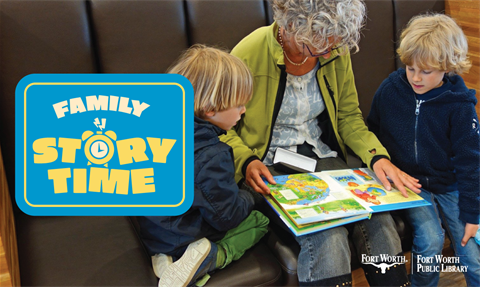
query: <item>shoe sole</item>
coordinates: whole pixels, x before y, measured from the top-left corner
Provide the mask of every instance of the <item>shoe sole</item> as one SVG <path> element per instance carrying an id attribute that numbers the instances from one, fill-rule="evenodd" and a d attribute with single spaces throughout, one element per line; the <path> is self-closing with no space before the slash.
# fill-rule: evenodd
<path id="1" fill-rule="evenodd" d="M 171 257 L 167 255 L 163 254 L 157 254 L 151 257 L 152 261 L 152 265 L 154 272 L 157 277 L 157 278 L 161 278 L 162 275 L 168 267 L 169 266 L 173 263 Z"/>
<path id="2" fill-rule="evenodd" d="M 203 262 L 209 253 L 211 249 L 211 245 L 208 239 L 204 238 L 190 244 L 181 258 L 168 267 L 160 279 L 158 286 L 161 287 L 175 287 L 180 286 L 185 287 L 189 284 L 193 277 L 195 273 Z"/>

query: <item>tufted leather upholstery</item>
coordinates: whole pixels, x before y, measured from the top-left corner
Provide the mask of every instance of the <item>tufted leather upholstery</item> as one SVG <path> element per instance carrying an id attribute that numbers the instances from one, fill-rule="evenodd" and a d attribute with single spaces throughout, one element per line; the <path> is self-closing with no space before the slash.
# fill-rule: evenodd
<path id="1" fill-rule="evenodd" d="M 148 0 L 142 1 L 122 0 L 60 0 L 54 1 L 0 0 L 0 142 L 11 198 L 15 198 L 15 171 L 14 154 L 15 148 L 14 101 L 16 85 L 21 78 L 32 73 L 163 73 L 185 48 L 195 43 L 204 43 L 232 49 L 237 42 L 256 28 L 272 23 L 272 12 L 267 2 L 262 0 Z M 60 286 L 154 286 L 157 282 L 150 265 L 150 261 L 136 233 L 135 221 L 128 217 L 30 217 L 20 212 L 13 201 L 18 239 L 21 279 L 23 285 Z M 361 110 L 367 116 L 374 92 L 384 78 L 399 66 L 394 53 L 398 33 L 411 16 L 426 10 L 443 11 L 443 0 L 422 1 L 394 0 L 367 1 L 368 19 L 360 44 L 361 50 L 352 57 Z M 269 232 L 263 241 L 250 251 L 240 260 L 217 272 L 207 284 L 213 286 L 296 285 L 296 258 L 299 248 L 289 234 L 280 232 Z M 395 217 L 399 234 L 404 237 L 404 248 L 409 248 L 409 233 L 401 217 Z"/>

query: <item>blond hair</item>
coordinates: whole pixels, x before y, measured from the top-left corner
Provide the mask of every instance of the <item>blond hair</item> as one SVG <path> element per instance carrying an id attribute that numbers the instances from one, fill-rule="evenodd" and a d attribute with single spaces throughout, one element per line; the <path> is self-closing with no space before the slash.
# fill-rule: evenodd
<path id="1" fill-rule="evenodd" d="M 194 91 L 194 113 L 196 117 L 204 118 L 206 112 L 214 111 L 215 112 L 222 111 L 234 107 L 246 104 L 251 98 L 253 91 L 253 79 L 250 71 L 246 65 L 239 59 L 223 50 L 199 44 L 196 44 L 184 52 L 174 64 L 168 69 L 168 73 L 173 73 L 185 76 L 192 84 Z"/>
<path id="2" fill-rule="evenodd" d="M 340 51 L 341 55 L 347 54 L 349 50 L 355 48 L 355 52 L 359 51 L 360 30 L 364 26 L 366 10 L 365 5 L 362 0 L 271 0 L 275 20 L 279 26 L 284 28 L 288 34 L 294 35 L 295 42 L 311 45 L 319 52 L 323 52 L 331 45 L 341 46 L 347 48 Z M 333 39 L 333 43 L 329 43 L 329 38 Z"/>
<path id="3" fill-rule="evenodd" d="M 400 39 L 400 45 L 397 51 L 402 62 L 406 65 L 410 66 L 415 62 L 420 69 L 434 69 L 442 71 L 447 71 L 451 74 L 461 74 L 466 71 L 471 67 L 471 63 L 467 56 L 468 50 L 468 45 L 467 40 L 462 30 L 452 18 L 443 14 L 426 14 L 413 17 L 402 32 Z"/>

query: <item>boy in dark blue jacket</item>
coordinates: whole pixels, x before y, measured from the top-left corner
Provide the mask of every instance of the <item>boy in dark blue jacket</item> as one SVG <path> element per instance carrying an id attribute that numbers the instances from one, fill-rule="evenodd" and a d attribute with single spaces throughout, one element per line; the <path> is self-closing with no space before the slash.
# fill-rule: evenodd
<path id="1" fill-rule="evenodd" d="M 444 227 L 452 243 L 456 257 L 450 259 L 457 264 L 455 271 L 463 271 L 468 286 L 480 286 L 480 248 L 473 239 L 479 226 L 480 190 L 480 141 L 478 119 L 475 109 L 476 100 L 475 91 L 466 87 L 461 77 L 456 75 L 468 70 L 471 64 L 467 57 L 468 46 L 465 35 L 452 18 L 441 14 L 419 15 L 411 19 L 408 25 L 401 35 L 401 42 L 397 52 L 406 67 L 391 74 L 381 85 L 375 95 L 367 121 L 370 129 L 374 132 L 389 152 L 395 165 L 419 180 L 422 186 L 421 196 L 432 204 L 431 206 L 406 209 L 407 216 L 414 230 L 414 245 L 412 251 L 412 276 L 411 281 L 413 286 L 437 286 L 439 279 L 439 273 L 444 270 L 445 266 L 440 258 L 444 243 Z"/>
<path id="2" fill-rule="evenodd" d="M 243 255 L 245 251 L 257 243 L 266 232 L 270 220 L 258 211 L 252 211 L 254 203 L 253 197 L 249 192 L 239 189 L 234 179 L 235 172 L 232 148 L 217 138 L 234 126 L 245 111 L 244 105 L 251 99 L 253 80 L 250 72 L 242 61 L 221 50 L 200 45 L 195 45 L 183 54 L 169 72 L 183 75 L 192 83 L 194 90 L 194 200 L 190 209 L 180 216 L 164 217 L 139 217 L 142 239 L 151 255 L 154 271 L 160 279 L 159 286 L 186 286 L 194 283 L 198 286 L 205 284 L 209 277 L 207 273 L 226 266 Z"/>

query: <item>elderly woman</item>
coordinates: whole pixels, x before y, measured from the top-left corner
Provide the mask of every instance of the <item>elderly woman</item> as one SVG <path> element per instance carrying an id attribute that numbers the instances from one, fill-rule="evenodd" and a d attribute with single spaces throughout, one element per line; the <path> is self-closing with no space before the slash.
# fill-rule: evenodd
<path id="1" fill-rule="evenodd" d="M 276 148 L 281 147 L 317 159 L 317 170 L 348 168 L 345 163 L 348 145 L 375 173 L 390 190 L 389 177 L 405 195 L 405 186 L 415 191 L 420 192 L 418 181 L 398 169 L 390 162 L 388 153 L 375 136 L 366 127 L 359 109 L 349 51 L 353 49 L 358 52 L 358 44 L 365 14 L 365 5 L 359 0 L 272 0 L 275 21 L 272 25 L 258 29 L 246 37 L 232 50 L 232 54 L 240 58 L 250 67 L 254 77 L 254 95 L 246 107 L 246 112 L 240 122 L 221 139 L 234 148 L 237 182 L 244 182 L 259 193 L 268 194 L 269 190 L 262 178 L 271 183 L 275 183 L 270 171 L 266 166 L 272 165 Z M 359 255 L 376 256 L 383 254 L 394 256 L 402 253 L 400 241 L 389 213 L 374 214 L 371 219 L 349 225 L 295 238 L 301 247 L 297 269 L 300 285 L 319 286 L 351 285 L 350 254 L 348 235 L 352 238 Z M 383 274 L 374 265 L 363 265 L 371 286 L 403 286 L 408 283 L 404 265 L 398 265 Z"/>

